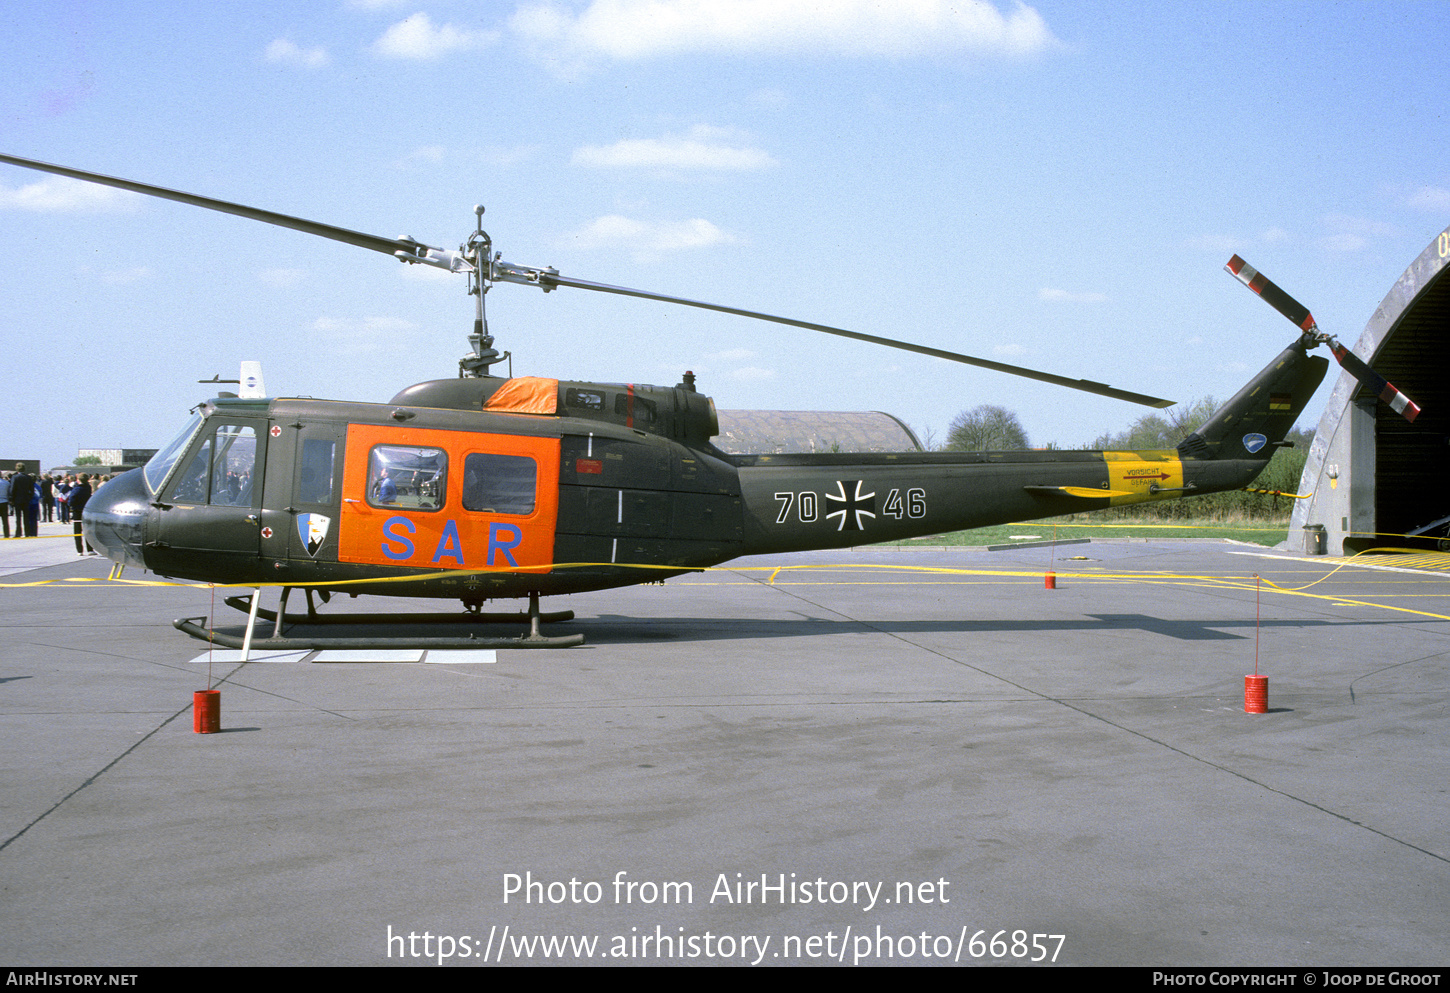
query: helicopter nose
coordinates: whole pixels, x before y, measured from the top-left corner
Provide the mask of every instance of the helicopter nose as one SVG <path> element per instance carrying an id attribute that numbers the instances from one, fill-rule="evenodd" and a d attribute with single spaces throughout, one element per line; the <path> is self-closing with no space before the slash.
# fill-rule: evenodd
<path id="1" fill-rule="evenodd" d="M 145 486 L 142 469 L 135 469 L 122 474 L 106 484 L 85 505 L 82 516 L 83 531 L 87 542 L 108 558 L 119 564 L 145 568 L 142 552 L 144 524 L 149 508 L 149 494 Z"/>

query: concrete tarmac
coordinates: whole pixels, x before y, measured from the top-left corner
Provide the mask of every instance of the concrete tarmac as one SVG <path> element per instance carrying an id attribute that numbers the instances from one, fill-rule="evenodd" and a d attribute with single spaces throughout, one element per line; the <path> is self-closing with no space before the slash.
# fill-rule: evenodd
<path id="1" fill-rule="evenodd" d="M 483 664 L 193 662 L 206 648 L 171 628 L 170 620 L 212 611 L 209 589 L 105 582 L 110 563 L 41 539 L 0 544 L 0 570 L 27 554 L 1 588 L 0 720 L 6 742 L 0 828 L 0 960 L 15 966 L 606 964 L 977 963 L 1164 966 L 1443 966 L 1450 911 L 1450 674 L 1450 577 L 1432 562 L 1394 572 L 1222 543 L 1102 542 L 1051 549 L 869 549 L 748 560 L 665 584 L 568 598 L 584 648 L 502 652 Z M 192 692 L 220 689 L 222 733 L 192 732 Z M 1269 678 L 1269 714 L 1245 714 L 1242 691 L 1256 659 Z M 419 603 L 362 599 L 325 609 L 418 610 Z M 217 593 L 218 624 L 241 624 Z"/>

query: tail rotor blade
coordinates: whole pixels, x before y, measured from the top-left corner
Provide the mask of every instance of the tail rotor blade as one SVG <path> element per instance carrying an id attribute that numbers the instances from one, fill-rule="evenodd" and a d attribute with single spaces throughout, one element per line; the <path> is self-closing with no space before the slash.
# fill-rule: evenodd
<path id="1" fill-rule="evenodd" d="M 1303 331 L 1312 331 L 1317 326 L 1309 310 L 1235 254 L 1225 266 L 1227 271 Z"/>
<path id="2" fill-rule="evenodd" d="M 1363 387 L 1373 393 L 1412 424 L 1422 409 L 1413 400 L 1373 370 L 1351 351 L 1336 341 L 1330 343 L 1331 351 L 1343 369 L 1360 382 Z"/>

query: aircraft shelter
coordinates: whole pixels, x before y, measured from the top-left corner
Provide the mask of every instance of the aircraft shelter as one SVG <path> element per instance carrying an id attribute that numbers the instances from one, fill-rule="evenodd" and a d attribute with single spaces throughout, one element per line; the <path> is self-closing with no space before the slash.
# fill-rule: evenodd
<path id="1" fill-rule="evenodd" d="M 1450 352 L 1450 230 L 1443 230 L 1405 271 L 1384 298 L 1352 350 L 1382 376 L 1416 401 L 1423 410 L 1411 424 L 1344 372 L 1339 377 L 1312 442 L 1298 492 L 1310 496 L 1295 502 L 1288 540 L 1313 552 L 1317 540 L 1303 529 L 1323 526 L 1325 550 L 1331 555 L 1352 554 L 1372 546 L 1406 544 L 1403 535 L 1450 516 Z M 1444 525 L 1433 533 L 1445 537 Z"/>

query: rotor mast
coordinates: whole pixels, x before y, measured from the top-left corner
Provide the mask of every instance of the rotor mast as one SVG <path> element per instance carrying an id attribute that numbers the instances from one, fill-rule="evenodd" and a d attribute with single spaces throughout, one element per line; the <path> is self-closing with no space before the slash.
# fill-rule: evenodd
<path id="1" fill-rule="evenodd" d="M 411 243 L 409 248 L 396 251 L 395 256 L 406 263 L 430 265 L 456 272 L 463 271 L 469 275 L 469 294 L 476 297 L 474 327 L 469 339 L 473 352 L 459 360 L 459 377 L 464 378 L 488 376 L 491 365 L 507 360 L 512 352 L 499 352 L 494 346 L 495 339 L 489 332 L 486 316 L 486 294 L 494 282 L 509 282 L 535 286 L 548 293 L 557 285 L 551 280 L 558 275 L 557 269 L 516 266 L 502 261 L 501 253 L 493 250 L 491 237 L 482 227 L 484 205 L 475 205 L 476 228 L 459 252 L 446 252 L 424 245 L 409 236 L 399 240 Z"/>
<path id="2" fill-rule="evenodd" d="M 476 296 L 476 313 L 473 332 L 468 337 L 474 353 L 459 360 L 459 378 L 488 376 L 490 366 L 508 357 L 508 353 L 500 353 L 493 347 L 494 339 L 488 332 L 485 307 L 485 297 L 490 284 L 487 275 L 492 253 L 491 237 L 482 229 L 481 223 L 485 208 L 481 205 L 475 205 L 476 229 L 469 239 L 465 253 L 472 261 L 473 267 L 469 280 L 469 293 Z"/>

